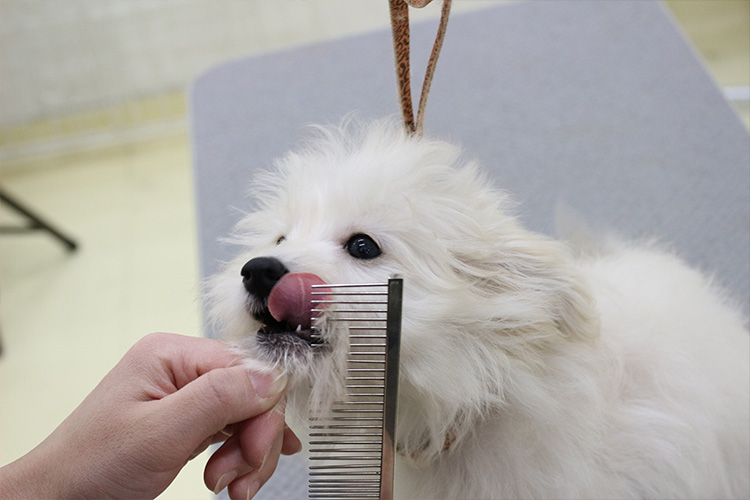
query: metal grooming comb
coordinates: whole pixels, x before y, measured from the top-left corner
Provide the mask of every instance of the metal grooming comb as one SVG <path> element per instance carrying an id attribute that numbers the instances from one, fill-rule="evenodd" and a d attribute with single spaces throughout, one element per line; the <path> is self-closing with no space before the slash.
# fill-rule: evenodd
<path id="1" fill-rule="evenodd" d="M 384 283 L 353 285 L 313 285 L 313 312 L 326 312 L 326 321 L 345 322 L 349 327 L 349 347 L 345 399 L 335 403 L 330 413 L 323 417 L 312 415 L 310 419 L 309 499 L 368 499 L 389 500 L 393 498 L 395 447 L 395 433 L 399 364 L 403 279 L 395 277 Z"/>

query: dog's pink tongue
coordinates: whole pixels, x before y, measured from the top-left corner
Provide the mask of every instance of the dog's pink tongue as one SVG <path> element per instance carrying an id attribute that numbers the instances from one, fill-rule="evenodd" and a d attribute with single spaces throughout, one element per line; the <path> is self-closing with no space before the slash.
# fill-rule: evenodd
<path id="1" fill-rule="evenodd" d="M 270 313 L 277 321 L 289 323 L 294 326 L 299 325 L 304 331 L 311 327 L 313 315 L 312 311 L 313 307 L 312 298 L 321 299 L 325 296 L 312 295 L 312 285 L 321 285 L 326 283 L 316 275 L 308 273 L 288 273 L 283 276 L 271 290 L 268 300 L 268 308 Z M 326 291 L 326 289 L 316 289 L 316 291 Z"/>

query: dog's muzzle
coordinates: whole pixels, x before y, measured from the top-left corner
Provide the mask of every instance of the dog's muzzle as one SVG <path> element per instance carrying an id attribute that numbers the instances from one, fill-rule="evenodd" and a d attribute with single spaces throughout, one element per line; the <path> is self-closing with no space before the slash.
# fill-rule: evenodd
<path id="1" fill-rule="evenodd" d="M 247 262 L 241 269 L 241 274 L 244 288 L 249 293 L 249 310 L 251 315 L 263 324 L 257 333 L 266 343 L 274 343 L 283 339 L 291 337 L 302 340 L 311 345 L 318 343 L 318 338 L 313 336 L 311 328 L 303 328 L 298 325 L 294 325 L 286 321 L 280 321 L 273 317 L 268 307 L 269 297 L 273 289 L 282 277 L 290 272 L 283 263 L 274 257 L 257 257 Z"/>

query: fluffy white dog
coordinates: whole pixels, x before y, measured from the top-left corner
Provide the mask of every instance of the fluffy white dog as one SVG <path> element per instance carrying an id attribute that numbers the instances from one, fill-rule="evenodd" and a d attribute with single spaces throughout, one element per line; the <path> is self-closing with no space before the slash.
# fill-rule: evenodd
<path id="1" fill-rule="evenodd" d="M 283 158 L 255 184 L 260 208 L 240 221 L 233 239 L 243 250 L 211 284 L 210 298 L 213 317 L 227 335 L 242 338 L 248 357 L 284 365 L 291 377 L 290 410 L 304 416 L 310 399 L 337 392 L 341 377 L 335 362 L 343 331 L 323 331 L 323 339 L 332 349 L 312 348 L 309 332 L 268 313 L 268 294 L 285 273 L 312 273 L 328 283 L 382 282 L 395 273 L 404 277 L 404 297 L 396 492 L 402 498 L 496 499 L 501 498 L 750 498 L 750 339 L 742 316 L 708 280 L 673 256 L 650 246 L 607 245 L 574 252 L 564 244 L 524 229 L 510 213 L 508 195 L 491 188 L 472 162 L 460 164 L 458 148 L 440 141 L 409 136 L 393 123 L 381 122 L 370 125 L 323 129 L 306 147 Z"/>

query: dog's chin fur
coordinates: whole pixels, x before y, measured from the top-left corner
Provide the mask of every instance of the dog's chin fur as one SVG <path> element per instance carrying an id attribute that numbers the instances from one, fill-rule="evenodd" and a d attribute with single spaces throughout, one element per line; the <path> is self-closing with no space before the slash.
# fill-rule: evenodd
<path id="1" fill-rule="evenodd" d="M 746 498 L 750 495 L 750 406 L 749 337 L 743 319 L 702 276 L 671 255 L 653 247 L 610 244 L 575 254 L 564 244 L 525 230 L 511 214 L 508 196 L 491 188 L 472 162 L 460 161 L 458 149 L 444 142 L 408 136 L 392 121 L 366 125 L 318 129 L 315 139 L 298 152 L 290 153 L 256 181 L 254 194 L 259 206 L 239 223 L 231 240 L 241 248 L 240 255 L 209 283 L 210 310 L 218 328 L 238 344 L 248 358 L 282 366 L 290 374 L 289 415 L 296 414 L 298 432 L 311 406 L 323 408 L 342 393 L 347 344 L 345 329 L 323 328 L 326 343 L 314 349 L 298 339 L 272 349 L 255 335 L 260 325 L 248 314 L 249 300 L 238 273 L 243 264 L 255 256 L 277 257 L 292 272 L 312 272 L 331 284 L 383 281 L 396 272 L 404 278 L 405 288 L 397 442 L 399 449 L 396 493 L 403 498 Z M 383 254 L 372 260 L 355 259 L 343 249 L 350 235 L 368 233 L 380 246 Z"/>

